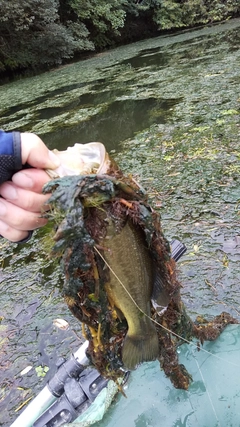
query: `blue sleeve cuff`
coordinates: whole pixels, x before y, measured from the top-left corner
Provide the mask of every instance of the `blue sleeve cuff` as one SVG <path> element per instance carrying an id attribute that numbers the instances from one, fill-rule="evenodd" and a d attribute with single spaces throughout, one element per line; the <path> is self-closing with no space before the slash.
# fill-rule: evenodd
<path id="1" fill-rule="evenodd" d="M 8 133 L 1 130 L 0 131 L 0 155 L 13 155 L 14 151 L 13 144 L 13 133 L 11 132 Z"/>
<path id="2" fill-rule="evenodd" d="M 21 150 L 21 136 L 20 132 L 5 132 L 0 129 L 0 183 L 9 180 L 15 172 L 22 169 Z"/>

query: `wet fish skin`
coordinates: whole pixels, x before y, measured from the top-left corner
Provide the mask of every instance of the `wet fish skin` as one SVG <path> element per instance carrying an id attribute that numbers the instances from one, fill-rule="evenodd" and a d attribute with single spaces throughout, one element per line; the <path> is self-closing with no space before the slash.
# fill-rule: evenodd
<path id="1" fill-rule="evenodd" d="M 159 352 L 159 348 L 157 332 L 150 318 L 151 314 L 150 308 L 150 304 L 154 278 L 152 261 L 148 250 L 146 246 L 145 238 L 142 230 L 128 220 L 126 224 L 118 234 L 112 221 L 109 225 L 107 236 L 104 240 L 104 246 L 108 248 L 108 251 L 104 251 L 104 256 L 113 271 L 110 271 L 110 282 L 105 287 L 109 297 L 109 301 L 113 303 L 116 308 L 122 312 L 128 323 L 128 331 L 123 344 L 122 355 L 122 359 L 124 366 L 128 369 L 133 369 L 142 362 L 157 359 Z M 119 278 L 131 296 L 131 298 L 116 277 Z"/>

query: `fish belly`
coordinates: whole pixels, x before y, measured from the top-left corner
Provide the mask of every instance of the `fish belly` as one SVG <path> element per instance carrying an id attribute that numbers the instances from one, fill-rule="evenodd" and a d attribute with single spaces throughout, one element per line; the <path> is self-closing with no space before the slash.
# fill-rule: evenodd
<path id="1" fill-rule="evenodd" d="M 151 320 L 150 303 L 154 279 L 152 262 L 149 251 L 146 247 L 146 241 L 142 230 L 128 220 L 126 224 L 120 232 L 116 233 L 115 228 L 113 223 L 109 225 L 107 237 L 105 238 L 104 245 L 108 250 L 104 251 L 105 258 L 110 267 L 110 282 L 107 284 L 106 289 L 110 301 L 122 312 L 128 323 L 128 331 L 124 341 L 122 353 L 122 358 L 124 365 L 127 369 L 133 369 L 141 362 L 157 359 L 159 351 L 158 339 L 156 330 Z"/>

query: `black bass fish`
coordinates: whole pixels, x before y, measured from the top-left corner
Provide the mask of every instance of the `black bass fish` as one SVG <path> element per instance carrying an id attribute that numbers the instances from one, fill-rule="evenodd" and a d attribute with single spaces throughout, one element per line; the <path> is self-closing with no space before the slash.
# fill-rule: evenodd
<path id="1" fill-rule="evenodd" d="M 124 366 L 128 369 L 133 369 L 142 362 L 157 359 L 159 352 L 159 348 L 157 332 L 151 320 L 151 298 L 154 278 L 153 271 L 153 265 L 149 251 L 146 247 L 146 242 L 143 231 L 138 226 L 134 225 L 129 219 L 118 234 L 112 221 L 108 226 L 107 236 L 104 240 L 104 256 L 110 267 L 110 281 L 105 287 L 110 301 L 117 309 L 121 311 L 128 323 L 128 331 L 123 344 L 122 355 L 122 359 Z"/>

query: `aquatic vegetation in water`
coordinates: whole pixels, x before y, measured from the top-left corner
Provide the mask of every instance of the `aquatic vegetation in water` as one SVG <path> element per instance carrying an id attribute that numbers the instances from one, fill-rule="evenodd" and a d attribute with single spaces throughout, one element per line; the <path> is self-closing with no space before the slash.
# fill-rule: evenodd
<path id="1" fill-rule="evenodd" d="M 133 369 L 141 362 L 159 359 L 161 367 L 176 388 L 188 389 L 191 378 L 185 367 L 178 362 L 177 349 L 179 344 L 197 337 L 202 344 L 204 340 L 215 340 L 228 323 L 238 323 L 229 314 L 223 313 L 209 322 L 200 317 L 194 322 L 190 319 L 181 300 L 180 289 L 181 285 L 177 279 L 175 263 L 170 254 L 170 247 L 162 232 L 159 216 L 148 203 L 145 191 L 129 176 L 125 176 L 115 163 L 108 163 L 106 173 L 64 177 L 55 179 L 45 186 L 45 192 L 53 193 L 49 201 L 51 208 L 50 216 L 58 218 L 53 254 L 60 259 L 65 278 L 63 292 L 66 303 L 72 312 L 82 324 L 83 334 L 89 341 L 88 354 L 93 364 L 104 376 L 115 380 L 123 375 L 123 369 Z"/>

